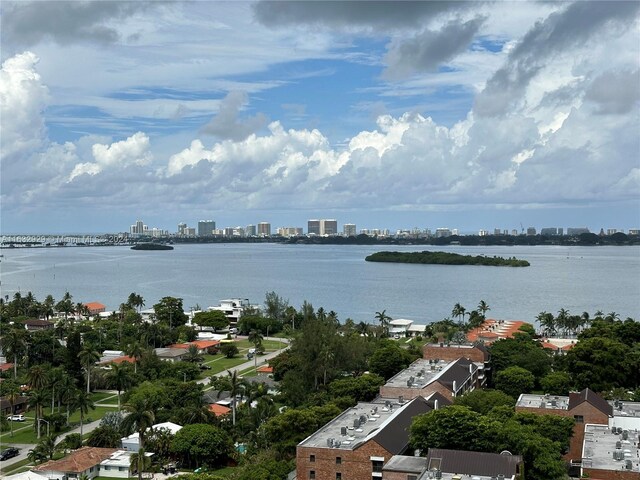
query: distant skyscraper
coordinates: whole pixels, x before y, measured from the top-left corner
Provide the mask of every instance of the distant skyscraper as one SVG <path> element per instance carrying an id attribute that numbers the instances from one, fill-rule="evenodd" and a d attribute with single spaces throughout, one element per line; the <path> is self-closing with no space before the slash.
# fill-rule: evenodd
<path id="1" fill-rule="evenodd" d="M 442 227 L 436 229 L 436 238 L 448 237 L 451 236 L 452 233 L 450 229 L 448 228 L 442 228 Z"/>
<path id="2" fill-rule="evenodd" d="M 532 236 L 536 235 L 536 228 L 534 227 L 528 227 L 526 231 L 527 236 L 528 235 L 532 235 Z"/>
<path id="3" fill-rule="evenodd" d="M 130 226 L 130 234 L 133 235 L 143 235 L 147 232 L 145 232 L 148 228 L 143 222 L 142 220 L 137 220 L 135 224 Z"/>
<path id="4" fill-rule="evenodd" d="M 271 236 L 271 224 L 266 222 L 259 222 L 257 226 L 257 232 L 258 236 Z"/>
<path id="5" fill-rule="evenodd" d="M 177 234 L 180 235 L 184 235 L 186 234 L 185 231 L 187 228 L 187 224 L 185 223 L 179 223 L 177 227 Z"/>
<path id="6" fill-rule="evenodd" d="M 336 235 L 338 232 L 337 225 L 337 221 L 334 219 L 321 219 L 320 222 L 320 235 L 329 235 L 327 236 Z"/>
<path id="7" fill-rule="evenodd" d="M 356 225 L 351 223 L 348 223 L 343 225 L 343 234 L 345 237 L 356 236 Z"/>
<path id="8" fill-rule="evenodd" d="M 197 235 L 200 237 L 211 236 L 216 228 L 215 221 L 211 220 L 199 220 L 197 230 Z"/>
<path id="9" fill-rule="evenodd" d="M 251 224 L 246 226 L 245 231 L 246 236 L 251 237 L 255 237 L 257 234 L 257 229 L 255 225 Z"/>
<path id="10" fill-rule="evenodd" d="M 320 220 L 316 219 L 310 219 L 312 220 L 308 220 L 308 227 L 307 231 L 308 235 L 320 235 Z"/>

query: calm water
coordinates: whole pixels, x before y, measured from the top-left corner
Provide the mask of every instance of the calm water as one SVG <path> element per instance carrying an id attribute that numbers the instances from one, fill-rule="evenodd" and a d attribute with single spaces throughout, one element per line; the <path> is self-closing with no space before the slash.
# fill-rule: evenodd
<path id="1" fill-rule="evenodd" d="M 480 300 L 485 300 L 491 308 L 489 315 L 497 318 L 531 320 L 542 310 L 555 312 L 564 307 L 573 313 L 604 311 L 640 319 L 640 247 L 446 247 L 437 249 L 466 254 L 513 256 L 531 261 L 531 268 L 386 264 L 365 262 L 363 257 L 381 248 L 373 246 L 325 246 L 256 244 L 210 244 L 205 245 L 176 245 L 173 251 L 142 252 L 123 247 L 91 247 L 36 249 L 4 249 L 0 265 L 2 296 L 32 291 L 40 301 L 50 292 L 58 301 L 68 289 L 76 302 L 100 301 L 113 310 L 133 291 L 142 295 L 148 308 L 163 296 L 183 297 L 185 307 L 216 305 L 220 299 L 234 297 L 249 298 L 252 303 L 263 303 L 266 292 L 273 290 L 298 308 L 305 299 L 317 307 L 336 311 L 340 320 L 350 317 L 357 321 L 374 321 L 375 312 L 385 309 L 393 318 L 408 318 L 420 323 L 435 321 L 450 315 L 453 305 L 459 302 L 468 309 L 474 309 Z M 429 246 L 388 248 L 407 251 L 424 250 Z"/>

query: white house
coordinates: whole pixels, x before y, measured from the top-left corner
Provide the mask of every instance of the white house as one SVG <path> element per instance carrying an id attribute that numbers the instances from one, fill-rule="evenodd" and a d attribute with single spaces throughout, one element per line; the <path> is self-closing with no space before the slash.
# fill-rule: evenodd
<path id="1" fill-rule="evenodd" d="M 100 463 L 105 460 L 111 457 L 117 450 L 112 448 L 83 447 L 72 452 L 62 459 L 49 461 L 33 468 L 32 471 L 45 477 L 50 480 L 65 480 L 78 479 L 84 475 L 90 479 L 102 475 L 100 472 Z M 126 474 L 128 475 L 128 466 Z"/>
<path id="2" fill-rule="evenodd" d="M 409 327 L 414 323 L 413 320 L 403 319 L 394 319 L 389 322 L 390 328 L 389 333 L 392 335 L 406 336 L 408 331 Z"/>
<path id="3" fill-rule="evenodd" d="M 129 452 L 137 452 L 140 447 L 139 440 L 139 436 L 138 431 L 127 437 L 122 438 L 121 441 L 122 448 Z M 156 430 L 165 429 L 169 431 L 174 436 L 178 431 L 182 429 L 182 426 L 171 422 L 163 422 L 155 425 L 151 427 L 151 430 Z M 152 432 L 147 432 L 147 435 L 151 433 Z"/>

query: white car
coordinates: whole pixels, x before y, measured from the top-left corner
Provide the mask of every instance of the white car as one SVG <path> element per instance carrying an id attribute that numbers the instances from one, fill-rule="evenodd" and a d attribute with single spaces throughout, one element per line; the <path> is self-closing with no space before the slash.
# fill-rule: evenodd
<path id="1" fill-rule="evenodd" d="M 11 415 L 7 416 L 7 420 L 10 421 L 24 422 L 25 420 L 25 419 L 24 415 L 20 414 L 13 414 L 15 415 Z"/>

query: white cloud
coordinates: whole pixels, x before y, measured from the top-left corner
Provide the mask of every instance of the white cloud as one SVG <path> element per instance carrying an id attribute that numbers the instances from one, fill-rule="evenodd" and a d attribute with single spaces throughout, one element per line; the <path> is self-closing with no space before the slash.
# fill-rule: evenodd
<path id="1" fill-rule="evenodd" d="M 73 181 L 76 177 L 86 174 L 91 176 L 96 175 L 109 168 L 126 167 L 131 165 L 142 166 L 146 166 L 151 162 L 153 157 L 149 149 L 149 137 L 142 132 L 138 132 L 125 140 L 113 143 L 109 145 L 101 144 L 94 144 L 92 148 L 92 152 L 95 162 L 87 162 L 77 164 L 69 176 L 69 182 Z"/>
<path id="2" fill-rule="evenodd" d="M 36 72 L 35 67 L 39 60 L 33 52 L 24 52 L 8 59 L 2 65 L 2 69 L 0 73 L 0 114 L 3 120 L 2 125 L 1 146 L 3 162 L 17 155 L 25 155 L 41 147 L 46 134 L 44 122 L 41 115 L 48 101 L 48 89 L 42 84 L 40 75 Z"/>

